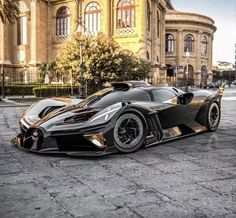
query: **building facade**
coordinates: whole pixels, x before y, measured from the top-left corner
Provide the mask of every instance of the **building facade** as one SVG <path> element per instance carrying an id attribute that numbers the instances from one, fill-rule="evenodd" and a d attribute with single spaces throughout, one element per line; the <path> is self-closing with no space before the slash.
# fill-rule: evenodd
<path id="1" fill-rule="evenodd" d="M 216 28 L 212 19 L 206 16 L 198 14 L 192 13 L 180 12 L 172 9 L 167 11 L 165 19 L 165 33 L 166 49 L 165 47 L 166 57 L 165 62 L 167 66 L 167 78 L 173 81 L 177 79 L 183 83 L 186 81 L 191 85 L 204 86 L 212 81 L 213 76 L 212 73 L 212 46 L 214 35 Z"/>
<path id="2" fill-rule="evenodd" d="M 93 35 L 102 32 L 115 39 L 124 50 L 128 50 L 138 55 L 151 61 L 153 66 L 151 79 L 154 84 L 160 83 L 164 83 L 174 75 L 170 71 L 173 66 L 180 66 L 185 64 L 184 51 L 179 48 L 183 43 L 179 45 L 176 39 L 181 37 L 177 31 L 181 29 L 190 35 L 199 39 L 199 34 L 207 37 L 207 54 L 203 57 L 198 57 L 199 49 L 198 44 L 194 45 L 194 51 L 189 59 L 189 69 L 191 64 L 194 69 L 194 76 L 198 74 L 202 66 L 206 66 L 206 69 L 209 75 L 212 59 L 212 41 L 215 28 L 211 19 L 200 15 L 194 15 L 203 20 L 198 22 L 199 26 L 192 22 L 196 18 L 186 14 L 185 21 L 189 19 L 186 24 L 181 23 L 179 17 L 172 16 L 173 7 L 170 0 L 20 0 L 20 15 L 18 20 L 14 24 L 3 25 L 0 21 L 0 62 L 5 76 L 9 82 L 21 82 L 37 81 L 38 77 L 38 67 L 41 63 L 55 60 L 60 46 L 72 37 L 76 30 L 78 23 L 78 19 L 81 18 L 88 33 Z M 168 34 L 174 37 L 172 46 L 166 38 Z"/>

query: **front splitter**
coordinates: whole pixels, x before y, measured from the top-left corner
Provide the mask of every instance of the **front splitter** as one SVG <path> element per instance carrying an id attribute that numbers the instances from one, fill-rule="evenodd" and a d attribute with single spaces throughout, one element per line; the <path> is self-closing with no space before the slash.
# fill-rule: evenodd
<path id="1" fill-rule="evenodd" d="M 11 142 L 11 143 L 15 145 L 21 150 L 33 153 L 47 155 L 66 155 L 76 157 L 96 157 L 109 155 L 114 154 L 119 152 L 115 146 L 111 146 L 102 151 L 92 151 L 94 150 L 88 151 L 64 151 L 55 148 L 45 149 L 39 150 L 29 149 L 22 147 L 21 143 L 21 139 L 18 134 L 18 136 L 12 139 Z"/>

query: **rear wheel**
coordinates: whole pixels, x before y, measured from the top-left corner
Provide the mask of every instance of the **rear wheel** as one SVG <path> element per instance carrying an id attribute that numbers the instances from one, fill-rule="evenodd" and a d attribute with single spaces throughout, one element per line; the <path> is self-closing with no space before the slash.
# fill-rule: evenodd
<path id="1" fill-rule="evenodd" d="M 143 144 L 145 140 L 146 134 L 145 124 L 142 118 L 134 113 L 123 113 L 118 119 L 115 124 L 113 136 L 114 136 L 114 143 L 118 150 L 126 153 L 133 152 L 140 148 Z"/>
<path id="2" fill-rule="evenodd" d="M 207 115 L 207 127 L 209 131 L 216 131 L 217 127 L 218 128 L 220 120 L 221 113 L 219 105 L 216 101 L 211 102 L 208 108 Z"/>

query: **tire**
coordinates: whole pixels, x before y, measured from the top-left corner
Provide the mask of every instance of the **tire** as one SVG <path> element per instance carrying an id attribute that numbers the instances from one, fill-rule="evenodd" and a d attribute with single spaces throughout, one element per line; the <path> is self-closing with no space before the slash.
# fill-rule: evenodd
<path id="1" fill-rule="evenodd" d="M 114 139 L 114 144 L 119 151 L 126 153 L 134 152 L 142 146 L 145 140 L 146 136 L 146 126 L 144 120 L 138 115 L 134 113 L 130 112 L 131 113 L 125 113 L 120 116 L 117 120 L 115 124 L 113 135 Z"/>
<path id="2" fill-rule="evenodd" d="M 221 114 L 221 110 L 219 104 L 215 101 L 214 101 L 210 103 L 208 108 L 207 113 L 206 122 L 208 131 L 212 131 L 210 132 L 216 131 L 219 125 Z"/>

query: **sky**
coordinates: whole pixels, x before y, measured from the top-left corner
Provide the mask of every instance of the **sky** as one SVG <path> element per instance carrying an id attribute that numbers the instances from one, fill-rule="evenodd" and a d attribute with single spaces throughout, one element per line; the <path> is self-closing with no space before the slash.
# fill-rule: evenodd
<path id="1" fill-rule="evenodd" d="M 181 11 L 193 12 L 202 14 L 212 18 L 215 22 L 217 29 L 214 36 L 213 47 L 213 63 L 216 63 L 218 61 L 225 61 L 235 63 L 235 55 L 236 33 L 236 0 L 172 0 L 172 4 L 176 10 Z"/>

